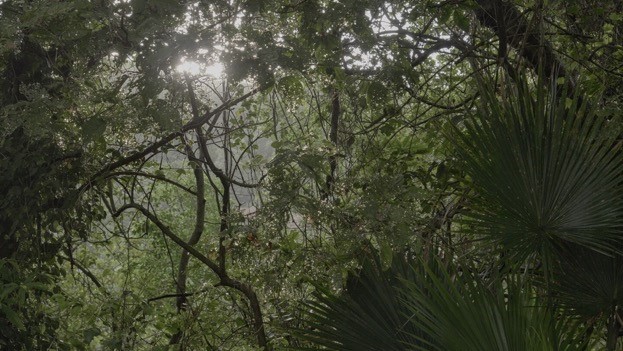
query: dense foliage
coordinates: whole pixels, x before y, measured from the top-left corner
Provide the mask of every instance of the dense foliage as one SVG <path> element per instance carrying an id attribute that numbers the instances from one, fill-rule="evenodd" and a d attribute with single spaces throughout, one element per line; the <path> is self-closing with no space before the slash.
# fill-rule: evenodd
<path id="1" fill-rule="evenodd" d="M 518 0 L 394 1 L 364 0 L 226 0 L 204 1 L 136 0 L 4 0 L 0 6 L 0 350 L 263 350 L 300 349 L 370 350 L 620 350 L 623 330 L 623 208 L 621 143 L 623 86 L 623 3 L 609 0 L 529 1 Z"/>

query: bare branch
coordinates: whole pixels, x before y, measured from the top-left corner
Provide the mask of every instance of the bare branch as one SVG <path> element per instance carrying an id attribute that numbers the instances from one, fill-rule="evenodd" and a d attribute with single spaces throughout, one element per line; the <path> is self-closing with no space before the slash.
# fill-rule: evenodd
<path id="1" fill-rule="evenodd" d="M 191 194 L 196 195 L 197 192 L 175 181 L 170 179 L 163 176 L 135 171 L 120 171 L 116 172 L 113 172 L 106 175 L 105 178 L 110 178 L 118 176 L 140 176 L 154 179 L 163 181 L 169 183 L 178 187 Z"/>
<path id="2" fill-rule="evenodd" d="M 167 226 L 145 207 L 135 203 L 131 203 L 121 206 L 113 215 L 113 217 L 117 217 L 127 210 L 130 209 L 135 209 L 139 211 L 160 229 L 162 233 L 192 255 L 207 266 L 222 279 L 227 277 L 225 273 L 220 270 L 218 265 L 200 252 L 192 246 L 187 244 L 186 242 L 172 232 L 170 228 Z"/>
<path id="3" fill-rule="evenodd" d="M 264 87 L 259 87 L 254 89 L 236 99 L 230 99 L 212 111 L 208 111 L 197 119 L 192 120 L 180 128 L 180 130 L 170 133 L 142 150 L 129 155 L 118 160 L 110 163 L 93 174 L 79 189 L 79 194 L 92 187 L 102 176 L 111 171 L 123 166 L 139 160 L 148 155 L 156 152 L 162 147 L 166 145 L 176 138 L 182 136 L 189 131 L 197 128 L 205 124 L 212 123 L 209 128 L 208 132 L 212 130 L 214 124 L 212 120 L 218 117 L 220 113 L 236 105 L 264 89 Z"/>

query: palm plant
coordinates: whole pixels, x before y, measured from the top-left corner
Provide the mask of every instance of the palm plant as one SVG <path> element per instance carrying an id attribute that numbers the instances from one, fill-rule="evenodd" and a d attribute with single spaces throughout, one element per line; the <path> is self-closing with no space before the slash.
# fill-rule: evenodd
<path id="1" fill-rule="evenodd" d="M 481 89 L 483 99 L 478 112 L 467 121 L 464 132 L 457 134 L 459 155 L 478 195 L 467 221 L 476 235 L 480 235 L 499 246 L 516 266 L 527 267 L 526 258 L 532 258 L 544 267 L 546 290 L 554 303 L 565 306 L 567 314 L 585 317 L 592 325 L 607 324 L 606 349 L 615 350 L 619 331 L 622 326 L 619 307 L 622 299 L 623 273 L 621 266 L 623 215 L 621 179 L 623 165 L 617 139 L 621 133 L 619 117 L 599 113 L 589 99 L 577 91 L 570 98 L 567 91 L 558 91 L 555 78 L 549 88 L 540 79 L 531 87 L 525 77 L 520 82 L 506 88 L 509 99 L 502 102 L 486 84 Z"/>
<path id="2" fill-rule="evenodd" d="M 584 350 L 588 342 L 583 340 L 576 323 L 560 314 L 555 308 L 540 305 L 538 297 L 533 288 L 519 278 L 485 281 L 465 267 L 459 269 L 455 266 L 445 267 L 437 259 L 426 262 L 418 260 L 410 263 L 412 269 L 399 268 L 395 265 L 386 272 L 379 273 L 379 265 L 366 263 L 359 274 L 360 283 L 345 294 L 337 295 L 324 292 L 317 301 L 309 304 L 307 308 L 310 323 L 313 328 L 303 333 L 306 338 L 329 350 L 349 351 L 386 350 L 476 351 L 489 350 L 511 351 L 540 350 Z M 392 276 L 395 284 L 387 284 Z"/>
<path id="3" fill-rule="evenodd" d="M 383 272 L 377 256 L 365 261 L 359 274 L 349 273 L 346 294 L 334 294 L 325 289 L 318 289 L 317 300 L 307 304 L 304 309 L 313 328 L 301 331 L 303 337 L 330 350 L 361 350 L 396 351 L 407 350 L 406 345 L 418 345 L 430 343 L 425 334 L 421 333 L 411 322 L 409 316 L 404 313 L 405 306 L 402 300 L 400 287 L 402 283 L 399 277 L 413 277 L 412 260 L 392 260 L 392 268 Z"/>
<path id="4" fill-rule="evenodd" d="M 568 318 L 562 317 L 555 308 L 543 305 L 532 287 L 522 278 L 516 277 L 486 281 L 463 267 L 460 274 L 451 274 L 446 270 L 438 268 L 433 271 L 426 264 L 428 275 L 420 276 L 418 281 L 406 281 L 405 302 L 412 317 L 412 322 L 431 339 L 437 342 L 426 347 L 410 347 L 415 350 L 474 350 L 498 350 L 502 351 L 521 350 L 583 350 L 587 343 L 582 339 L 575 322 Z"/>
<path id="5" fill-rule="evenodd" d="M 590 327 L 589 332 L 598 329 L 600 325 L 606 324 L 605 340 L 607 350 L 615 350 L 622 325 L 621 321 L 623 301 L 623 256 L 617 252 L 605 254 L 576 245 L 570 245 L 561 252 L 562 258 L 556 270 L 556 279 L 553 293 L 557 301 L 571 312 L 582 318 Z"/>
<path id="6" fill-rule="evenodd" d="M 437 262 L 411 261 L 411 274 L 394 268 L 384 275 L 402 276 L 401 284 L 387 284 L 383 274 L 371 274 L 365 266 L 362 275 L 364 294 L 348 291 L 340 296 L 325 294 L 308 308 L 312 328 L 306 336 L 331 350 L 585 350 L 603 334 L 593 332 L 606 325 L 606 350 L 615 350 L 622 323 L 619 313 L 623 297 L 623 271 L 621 267 L 623 213 L 621 172 L 623 163 L 616 141 L 621 129 L 615 117 L 597 113 L 587 97 L 557 90 L 557 79 L 531 81 L 528 77 L 519 75 L 520 79 L 504 87 L 502 96 L 491 84 L 482 83 L 480 89 L 481 100 L 476 112 L 451 134 L 474 196 L 470 202 L 470 211 L 465 213 L 461 228 L 467 234 L 481 239 L 480 244 L 498 249 L 500 259 L 492 274 L 485 273 L 485 267 L 472 267 L 469 260 L 456 261 L 443 267 Z M 578 332 L 576 322 L 588 325 L 586 334 Z"/>
<path id="7" fill-rule="evenodd" d="M 456 134 L 458 155 L 471 179 L 471 185 L 478 195 L 468 218 L 474 232 L 500 244 L 520 262 L 537 254 L 544 264 L 557 257 L 561 243 L 573 243 L 598 251 L 611 251 L 620 241 L 623 225 L 623 208 L 621 204 L 621 156 L 613 146 L 619 134 L 617 122 L 597 113 L 579 93 L 568 99 L 566 91 L 559 92 L 555 83 L 548 89 L 542 81 L 535 82 L 532 88 L 525 77 L 517 83 L 505 87 L 507 99 L 503 100 L 496 95 L 493 88 L 484 83 L 480 90 L 482 97 L 477 113 L 469 117 L 462 132 Z"/>

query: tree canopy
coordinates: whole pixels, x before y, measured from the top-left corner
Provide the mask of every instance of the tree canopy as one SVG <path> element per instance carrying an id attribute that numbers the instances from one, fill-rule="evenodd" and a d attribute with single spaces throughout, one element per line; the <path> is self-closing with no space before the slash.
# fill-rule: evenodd
<path id="1" fill-rule="evenodd" d="M 616 0 L 461 0 L 391 1 L 367 0 L 224 0 L 202 1 L 140 0 L 0 0 L 0 350 L 286 350 L 619 350 L 623 331 L 623 161 L 621 151 L 623 87 L 623 2 Z"/>

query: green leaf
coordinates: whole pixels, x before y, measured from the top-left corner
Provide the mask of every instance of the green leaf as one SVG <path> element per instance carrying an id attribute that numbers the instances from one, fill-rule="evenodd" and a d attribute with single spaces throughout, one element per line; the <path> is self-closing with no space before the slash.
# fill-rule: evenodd
<path id="1" fill-rule="evenodd" d="M 385 270 L 391 267 L 393 256 L 393 251 L 390 243 L 384 240 L 380 242 L 380 253 L 379 251 L 380 257 L 381 267 L 384 271 Z"/>
<path id="2" fill-rule="evenodd" d="M 611 129 L 621 124 L 607 123 L 605 119 L 595 114 L 596 106 L 578 93 L 569 99 L 566 92 L 558 92 L 555 84 L 549 91 L 542 82 L 535 83 L 534 89 L 523 76 L 517 85 L 505 87 L 510 93 L 502 101 L 496 94 L 497 89 L 485 83 L 481 88 L 482 101 L 477 113 L 466 122 L 464 131 L 451 136 L 457 147 L 458 155 L 478 194 L 467 217 L 475 235 L 481 235 L 502 245 L 519 262 L 536 253 L 545 263 L 556 261 L 557 247 L 564 243 L 574 243 L 596 250 L 610 250 L 621 240 L 623 224 L 622 188 L 620 178 L 623 162 L 621 153 L 613 146 L 620 129 L 611 134 Z"/>
<path id="3" fill-rule="evenodd" d="M 1 302 L 6 299 L 6 297 L 19 288 L 19 285 L 15 283 L 8 283 L 2 285 L 2 289 L 0 292 L 0 302 Z"/>
<path id="4" fill-rule="evenodd" d="M 440 7 L 439 12 L 440 10 L 440 14 L 438 15 L 438 19 L 440 23 L 445 24 L 448 22 L 453 13 L 452 9 L 448 6 L 443 6 L 445 7 Z"/>
<path id="5" fill-rule="evenodd" d="M 25 328 L 22 320 L 20 316 L 13 310 L 7 306 L 3 304 L 0 304 L 0 310 L 10 323 L 20 330 L 24 330 Z"/>
<path id="6" fill-rule="evenodd" d="M 615 253 L 604 254 L 576 245 L 568 245 L 561 249 L 562 260 L 556 271 L 556 281 L 555 288 L 560 297 L 560 303 L 582 316 L 590 318 L 597 318 L 610 315 L 612 311 L 623 304 L 623 256 Z"/>
<path id="7" fill-rule="evenodd" d="M 401 260 L 395 260 L 394 269 L 388 272 L 383 272 L 377 259 L 365 261 L 362 270 L 358 273 L 349 273 L 347 283 L 347 293 L 341 296 L 335 295 L 319 287 L 317 294 L 317 301 L 308 303 L 303 310 L 313 328 L 297 331 L 302 337 L 329 350 L 353 351 L 370 350 L 384 350 L 397 351 L 408 350 L 410 345 L 417 345 L 421 336 L 418 330 L 412 328 L 409 318 L 404 312 L 404 307 L 401 303 L 400 292 L 396 287 L 401 284 L 396 276 L 408 273 L 409 269 L 408 265 L 404 265 Z"/>
<path id="8" fill-rule="evenodd" d="M 101 118 L 97 117 L 93 117 L 85 122 L 82 127 L 82 134 L 84 142 L 88 143 L 102 137 L 106 129 L 106 122 Z"/>
<path id="9" fill-rule="evenodd" d="M 396 255 L 390 269 L 383 271 L 377 260 L 366 261 L 359 274 L 349 274 L 345 293 L 337 296 L 319 288 L 318 300 L 305 305 L 305 313 L 311 328 L 300 331 L 303 337 L 327 349 L 344 351 L 375 350 L 477 351 L 488 350 L 556 350 L 577 351 L 584 350 L 577 324 L 540 304 L 529 285 L 519 279 L 496 280 L 484 282 L 474 271 L 474 267 L 462 266 L 460 270 L 452 264 L 445 264 L 436 259 L 428 261 L 418 260 L 405 260 L 404 255 Z"/>
<path id="10" fill-rule="evenodd" d="M 413 317 L 411 322 L 437 343 L 431 347 L 415 347 L 419 350 L 461 351 L 498 350 L 558 350 L 577 351 L 586 349 L 580 339 L 581 333 L 577 333 L 578 326 L 571 320 L 560 316 L 557 312 L 546 307 L 536 299 L 531 287 L 522 280 L 515 278 L 502 280 L 482 281 L 480 277 L 474 274 L 474 268 L 463 266 L 459 274 L 456 267 L 435 260 L 423 264 L 425 269 L 416 271 L 415 279 L 405 281 L 405 302 L 409 315 Z"/>
<path id="11" fill-rule="evenodd" d="M 100 329 L 96 327 L 92 327 L 85 329 L 83 332 L 83 336 L 84 342 L 88 344 L 97 336 L 101 335 L 101 333 L 102 333 Z"/>
<path id="12" fill-rule="evenodd" d="M 470 19 L 466 16 L 464 12 L 459 10 L 455 10 L 452 14 L 453 20 L 456 25 L 462 30 L 465 32 L 469 32 L 470 30 Z"/>
<path id="13" fill-rule="evenodd" d="M 384 84 L 380 82 L 376 81 L 372 81 L 367 84 L 366 90 L 366 94 L 368 105 L 375 106 L 381 105 L 385 103 L 388 95 L 388 91 Z"/>
<path id="14" fill-rule="evenodd" d="M 149 108 L 149 112 L 153 118 L 162 130 L 167 131 L 175 129 L 181 126 L 180 114 L 178 110 L 174 108 L 169 104 L 165 101 L 161 100 L 156 100 L 153 106 Z"/>
<path id="15" fill-rule="evenodd" d="M 296 76 L 290 75 L 280 79 L 277 84 L 277 88 L 287 97 L 295 97 L 303 95 L 304 91 L 304 88 L 300 78 Z"/>

